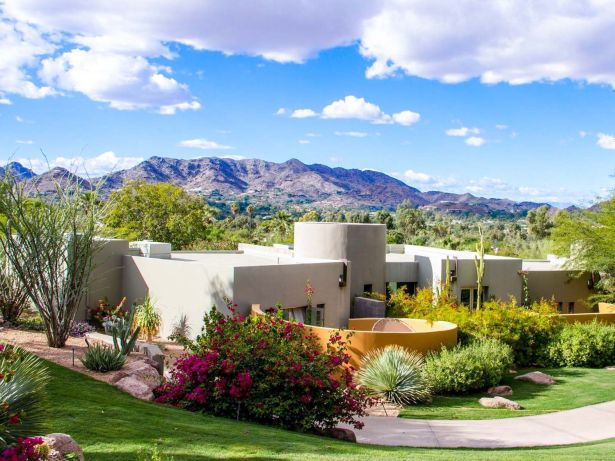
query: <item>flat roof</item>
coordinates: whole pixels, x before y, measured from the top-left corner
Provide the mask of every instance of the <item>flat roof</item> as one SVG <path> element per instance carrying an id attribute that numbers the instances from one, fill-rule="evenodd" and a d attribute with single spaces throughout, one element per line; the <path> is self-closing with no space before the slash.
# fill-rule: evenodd
<path id="1" fill-rule="evenodd" d="M 416 261 L 414 259 L 414 255 L 405 253 L 387 253 L 386 256 L 386 262 L 410 262 L 415 263 Z"/>
<path id="2" fill-rule="evenodd" d="M 317 264 L 335 262 L 335 260 L 331 260 L 310 258 L 297 258 L 290 255 L 275 253 L 268 254 L 264 252 L 260 253 L 244 252 L 219 252 L 214 251 L 210 252 L 171 252 L 171 260 L 179 261 L 200 263 L 206 265 L 214 265 L 228 267 L 242 267 L 297 264 Z"/>
<path id="3" fill-rule="evenodd" d="M 527 271 L 562 271 L 575 272 L 569 269 L 565 269 L 561 264 L 548 260 L 523 260 L 522 265 L 522 270 Z"/>
<path id="4" fill-rule="evenodd" d="M 446 256 L 453 257 L 460 259 L 473 259 L 478 253 L 471 251 L 467 251 L 446 249 L 414 245 L 405 245 L 404 248 L 406 254 L 424 255 L 439 255 L 445 258 Z M 498 259 L 505 260 L 520 260 L 520 258 L 487 254 L 485 254 L 485 259 L 490 259 L 494 260 Z"/>

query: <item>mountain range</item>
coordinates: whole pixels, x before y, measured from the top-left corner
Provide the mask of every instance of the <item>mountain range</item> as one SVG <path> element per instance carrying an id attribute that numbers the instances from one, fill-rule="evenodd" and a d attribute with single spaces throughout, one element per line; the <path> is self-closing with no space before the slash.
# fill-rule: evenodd
<path id="1" fill-rule="evenodd" d="M 409 200 L 418 207 L 446 212 L 486 215 L 493 214 L 521 215 L 545 203 L 517 202 L 506 199 L 477 197 L 471 194 L 457 194 L 448 192 L 430 191 L 424 192 L 386 174 L 371 170 L 348 169 L 339 167 L 333 168 L 320 164 L 307 165 L 296 159 L 278 163 L 255 159 L 236 160 L 227 158 L 206 157 L 195 159 L 179 159 L 154 156 L 133 167 L 90 180 L 82 178 L 63 168 L 57 167 L 39 175 L 15 161 L 0 169 L 0 175 L 8 170 L 14 177 L 33 182 L 42 193 L 53 193 L 58 182 L 63 186 L 78 181 L 82 187 L 89 188 L 100 180 L 104 181 L 102 188 L 106 194 L 118 189 L 128 180 L 142 180 L 150 183 L 167 182 L 179 186 L 190 192 L 200 194 L 216 200 L 240 200 L 246 196 L 251 203 L 267 203 L 280 206 L 292 204 L 312 208 L 377 209 L 394 208 L 404 200 Z"/>

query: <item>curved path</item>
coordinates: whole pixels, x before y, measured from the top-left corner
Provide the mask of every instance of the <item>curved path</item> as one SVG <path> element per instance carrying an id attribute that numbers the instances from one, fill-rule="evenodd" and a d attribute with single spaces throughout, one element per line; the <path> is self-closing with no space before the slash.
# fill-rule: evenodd
<path id="1" fill-rule="evenodd" d="M 575 444 L 615 438 L 615 400 L 604 403 L 542 415 L 488 420 L 426 420 L 371 416 L 361 419 L 365 424 L 364 429 L 355 431 L 358 443 L 396 446 L 442 448 L 506 448 L 547 446 Z"/>

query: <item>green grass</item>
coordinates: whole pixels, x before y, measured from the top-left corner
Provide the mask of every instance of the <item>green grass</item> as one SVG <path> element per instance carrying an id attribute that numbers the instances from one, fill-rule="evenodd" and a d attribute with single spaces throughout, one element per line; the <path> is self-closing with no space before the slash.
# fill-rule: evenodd
<path id="1" fill-rule="evenodd" d="M 142 450 L 158 446 L 162 453 L 173 456 L 176 461 L 198 461 L 212 459 L 263 461 L 268 460 L 302 460 L 371 461 L 379 459 L 412 460 L 527 460 L 615 460 L 615 439 L 598 443 L 531 450 L 474 450 L 408 449 L 359 445 L 242 422 L 202 415 L 137 400 L 106 384 L 53 364 L 48 364 L 53 378 L 50 388 L 51 411 L 48 432 L 61 432 L 70 434 L 83 446 L 87 461 L 136 460 Z"/>
<path id="2" fill-rule="evenodd" d="M 615 399 L 615 372 L 603 369 L 569 368 L 558 369 L 540 369 L 556 378 L 557 383 L 551 386 L 537 385 L 516 380 L 511 376 L 504 379 L 502 384 L 510 385 L 513 389 L 513 395 L 507 398 L 512 399 L 522 405 L 523 409 L 515 411 L 503 409 L 490 409 L 481 407 L 477 401 L 487 393 L 479 393 L 460 396 L 435 396 L 431 405 L 418 405 L 405 408 L 400 415 L 406 418 L 429 419 L 487 419 L 513 417 L 535 415 L 570 409 Z M 533 370 L 518 370 L 520 374 Z"/>

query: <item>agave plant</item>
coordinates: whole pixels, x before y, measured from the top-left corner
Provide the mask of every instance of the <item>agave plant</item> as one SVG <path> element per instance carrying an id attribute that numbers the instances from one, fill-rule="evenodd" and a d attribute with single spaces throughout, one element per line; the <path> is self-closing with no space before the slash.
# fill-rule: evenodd
<path id="1" fill-rule="evenodd" d="M 161 324 L 161 316 L 148 294 L 144 299 L 142 304 L 136 307 L 135 321 L 140 330 L 146 337 L 147 342 L 152 342 L 153 338 L 159 331 Z"/>
<path id="2" fill-rule="evenodd" d="M 81 361 L 86 368 L 93 371 L 104 372 L 119 370 L 124 365 L 126 358 L 120 351 L 109 347 L 98 344 L 90 345 L 86 338 L 86 341 L 88 347 Z"/>
<path id="3" fill-rule="evenodd" d="M 18 437 L 25 437 L 37 435 L 41 433 L 46 413 L 46 386 L 49 380 L 48 370 L 40 359 L 28 352 L 18 347 L 0 343 L 0 373 L 2 377 L 0 381 L 0 448 L 18 441 Z"/>
<path id="4" fill-rule="evenodd" d="M 357 374 L 357 382 L 366 388 L 375 397 L 392 404 L 405 405 L 416 403 L 426 400 L 430 394 L 429 386 L 423 372 L 423 357 L 418 353 L 409 351 L 398 345 L 390 345 L 382 349 L 377 349 L 370 352 L 363 357 L 361 367 Z"/>
<path id="5" fill-rule="evenodd" d="M 130 309 L 127 316 L 123 318 L 119 317 L 114 317 L 112 320 L 105 322 L 105 330 L 111 333 L 113 340 L 114 348 L 123 355 L 129 355 L 134 349 L 141 329 L 138 325 L 133 332 L 134 321 L 136 309 L 134 305 Z"/>

